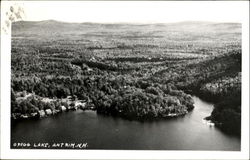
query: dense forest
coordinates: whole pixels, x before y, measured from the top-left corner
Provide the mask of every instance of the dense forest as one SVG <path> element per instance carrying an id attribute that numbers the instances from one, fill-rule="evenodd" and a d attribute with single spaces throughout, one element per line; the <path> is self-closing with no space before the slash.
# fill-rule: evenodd
<path id="1" fill-rule="evenodd" d="M 241 25 L 236 23 L 194 23 L 152 24 L 148 25 L 132 24 L 106 24 L 84 23 L 71 24 L 53 21 L 27 22 L 20 21 L 13 24 L 12 32 L 11 79 L 11 109 L 12 117 L 31 117 L 42 110 L 49 110 L 55 113 L 62 111 L 62 107 L 69 108 L 76 105 L 77 100 L 86 102 L 86 108 L 91 108 L 101 114 L 124 117 L 128 119 L 147 120 L 185 115 L 194 108 L 194 102 L 191 95 L 196 95 L 215 104 L 213 112 L 205 118 L 214 122 L 219 127 L 229 132 L 240 133 L 241 125 Z"/>

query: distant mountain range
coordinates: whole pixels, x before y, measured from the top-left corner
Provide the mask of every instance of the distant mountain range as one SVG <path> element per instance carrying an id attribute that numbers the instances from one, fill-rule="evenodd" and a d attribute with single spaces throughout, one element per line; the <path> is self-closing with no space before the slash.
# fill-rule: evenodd
<path id="1" fill-rule="evenodd" d="M 27 29 L 37 27 L 41 28 L 41 29 L 45 27 L 52 27 L 51 29 L 58 27 L 68 27 L 74 29 L 72 28 L 83 27 L 100 27 L 104 28 L 123 27 L 129 27 L 133 26 L 142 27 L 163 27 L 170 28 L 175 27 L 179 28 L 188 27 L 190 28 L 201 27 L 201 29 L 205 29 L 211 27 L 213 28 L 211 29 L 233 29 L 237 30 L 241 29 L 241 24 L 239 23 L 221 23 L 215 22 L 195 21 L 187 21 L 172 23 L 152 23 L 148 24 L 144 23 L 94 23 L 90 22 L 76 23 L 72 23 L 64 22 L 53 20 L 46 20 L 42 21 L 22 21 L 14 22 L 12 26 L 14 30 L 22 29 L 23 28 Z M 60 28 L 56 28 L 59 29 L 60 31 Z"/>
<path id="2" fill-rule="evenodd" d="M 152 35 L 152 38 L 175 39 L 178 37 L 192 37 L 198 41 L 203 40 L 207 40 L 212 41 L 217 38 L 228 40 L 241 40 L 241 23 L 226 23 L 190 21 L 181 22 L 173 23 L 153 23 L 149 24 L 137 23 L 94 23 L 90 22 L 78 23 L 69 23 L 52 20 L 47 20 L 45 21 L 19 21 L 12 24 L 12 36 L 32 36 L 36 35 L 40 37 L 47 38 L 58 36 L 69 36 L 73 35 L 78 36 L 104 36 L 110 35 L 119 38 L 120 35 L 127 36 L 137 36 L 137 38 L 141 38 L 146 37 L 150 38 Z"/>

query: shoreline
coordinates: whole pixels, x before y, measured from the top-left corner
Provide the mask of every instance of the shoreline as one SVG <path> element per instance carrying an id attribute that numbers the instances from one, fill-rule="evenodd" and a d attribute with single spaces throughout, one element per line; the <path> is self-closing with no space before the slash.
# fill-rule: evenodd
<path id="1" fill-rule="evenodd" d="M 80 108 L 74 109 L 76 108 L 72 108 L 65 110 L 55 110 L 49 113 L 48 114 L 48 110 L 46 113 L 46 110 L 40 110 L 37 112 L 32 113 L 28 114 L 14 113 L 11 114 L 11 119 L 15 120 L 32 119 L 37 119 L 46 118 L 46 117 L 55 115 L 66 112 L 73 111 L 81 110 L 84 111 L 93 111 L 98 113 L 96 109 L 96 108 L 91 107 L 87 108 L 78 107 Z M 186 112 L 184 113 L 170 113 L 167 115 L 162 115 L 162 116 L 147 118 L 149 119 L 139 117 L 133 118 L 133 119 L 141 121 L 142 120 L 144 121 L 149 120 L 166 119 L 171 118 L 175 118 L 179 117 L 184 116 L 190 112 Z M 127 119 L 131 119 L 131 118 L 124 116 L 120 115 L 110 115 L 114 117 L 119 117 Z M 44 114 L 38 114 L 42 112 L 43 113 L 44 111 Z M 102 114 L 104 113 L 99 113 Z M 106 115 L 105 113 L 104 115 Z"/>

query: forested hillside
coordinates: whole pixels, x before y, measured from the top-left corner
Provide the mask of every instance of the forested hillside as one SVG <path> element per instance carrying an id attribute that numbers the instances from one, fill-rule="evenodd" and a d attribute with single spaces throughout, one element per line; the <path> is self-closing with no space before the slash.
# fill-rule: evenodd
<path id="1" fill-rule="evenodd" d="M 11 105 L 12 117 L 18 118 L 24 115 L 28 117 L 40 111 L 49 109 L 56 113 L 64 106 L 68 108 L 75 105 L 74 101 L 66 99 L 73 97 L 73 99 L 86 102 L 86 108 L 91 108 L 101 114 L 124 117 L 130 119 L 147 120 L 185 115 L 194 108 L 191 95 L 196 95 L 215 104 L 213 112 L 206 118 L 215 122 L 217 126 L 234 133 L 240 133 L 241 115 L 241 24 L 230 23 L 187 22 L 167 24 L 108 24 L 86 23 L 66 23 L 54 21 L 28 22 L 21 21 L 13 24 L 12 29 L 11 72 Z"/>

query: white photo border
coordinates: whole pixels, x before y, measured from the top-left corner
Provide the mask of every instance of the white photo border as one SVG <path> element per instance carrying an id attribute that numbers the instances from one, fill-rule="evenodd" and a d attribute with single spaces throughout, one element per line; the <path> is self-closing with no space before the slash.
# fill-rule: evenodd
<path id="1" fill-rule="evenodd" d="M 241 151 L 170 151 L 130 151 L 116 150 L 118 151 L 110 150 L 72 150 L 30 149 L 10 149 L 10 99 L 11 57 L 11 39 L 10 34 L 4 34 L 1 29 L 1 155 L 0 159 L 248 159 L 249 157 L 249 1 L 244 1 L 207 1 L 203 3 L 213 3 L 215 6 L 219 3 L 225 4 L 225 8 L 228 4 L 232 5 L 236 4 L 242 7 L 242 72 L 242 122 Z M 10 1 L 1 1 L 1 24 L 4 23 L 5 16 L 4 11 L 6 11 L 8 5 L 16 2 Z M 163 1 L 157 3 L 180 3 L 173 1 Z M 188 3 L 202 3 L 199 1 L 191 1 Z M 130 1 L 125 1 L 121 3 L 134 3 Z M 143 1 L 139 1 L 136 3 L 143 3 Z M 151 3 L 155 3 L 152 0 Z"/>

